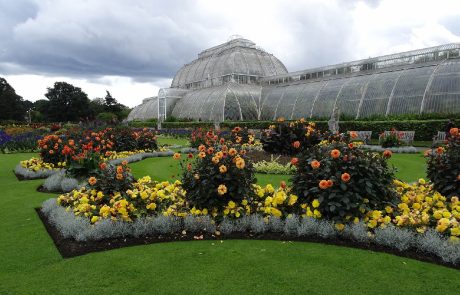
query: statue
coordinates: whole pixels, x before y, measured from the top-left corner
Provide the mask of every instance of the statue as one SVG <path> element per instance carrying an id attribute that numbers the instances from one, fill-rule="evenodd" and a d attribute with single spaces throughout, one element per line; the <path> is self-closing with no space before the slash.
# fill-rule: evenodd
<path id="1" fill-rule="evenodd" d="M 330 118 L 328 122 L 328 126 L 331 133 L 335 134 L 339 132 L 339 119 L 340 113 L 339 109 L 335 106 L 332 113 Z"/>

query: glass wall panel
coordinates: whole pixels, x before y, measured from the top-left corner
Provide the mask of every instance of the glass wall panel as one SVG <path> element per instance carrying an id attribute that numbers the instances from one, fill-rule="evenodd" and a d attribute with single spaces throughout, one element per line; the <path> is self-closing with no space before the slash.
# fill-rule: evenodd
<path id="1" fill-rule="evenodd" d="M 303 84 L 303 87 L 295 104 L 292 118 L 295 119 L 306 118 L 310 118 L 312 108 L 315 98 L 319 93 L 320 89 L 326 84 L 325 80 L 320 82 L 312 82 Z"/>
<path id="2" fill-rule="evenodd" d="M 338 79 L 336 80 L 329 80 L 326 86 L 322 88 L 319 94 L 317 100 L 313 103 L 312 118 L 329 118 L 332 112 L 338 95 L 342 85 L 346 82 L 346 79 Z"/>

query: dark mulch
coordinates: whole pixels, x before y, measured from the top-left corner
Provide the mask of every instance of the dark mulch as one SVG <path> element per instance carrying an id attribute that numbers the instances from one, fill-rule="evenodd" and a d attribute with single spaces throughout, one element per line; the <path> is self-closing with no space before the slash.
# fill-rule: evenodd
<path id="1" fill-rule="evenodd" d="M 130 237 L 106 239 L 95 241 L 80 242 L 70 238 L 64 238 L 56 228 L 48 222 L 48 218 L 41 212 L 40 208 L 35 208 L 37 213 L 58 250 L 63 258 L 69 258 L 78 256 L 93 252 L 97 252 L 138 245 L 168 242 L 187 241 L 196 240 L 196 236 L 203 236 L 203 240 L 226 240 L 239 239 L 291 241 L 302 242 L 311 242 L 355 248 L 377 252 L 383 252 L 403 257 L 436 264 L 460 270 L 460 265 L 455 265 L 444 262 L 436 256 L 419 252 L 412 249 L 400 252 L 396 250 L 372 243 L 361 243 L 342 238 L 328 239 L 317 237 L 288 237 L 282 234 L 270 233 L 259 234 L 245 233 L 239 233 L 222 236 L 206 233 L 188 233 L 184 235 L 177 233 L 165 235 L 138 237 L 140 238 Z"/>
<path id="2" fill-rule="evenodd" d="M 14 175 L 15 175 L 18 180 L 20 181 L 29 180 L 27 179 L 23 176 L 19 174 L 16 174 L 14 170 L 12 170 Z"/>
<path id="3" fill-rule="evenodd" d="M 284 155 L 279 155 L 273 154 L 273 155 L 264 151 L 251 151 L 247 153 L 247 155 L 254 163 L 259 162 L 264 160 L 267 161 L 272 161 L 272 155 L 274 159 L 278 159 L 276 161 L 281 164 L 285 165 L 286 164 L 291 162 L 292 157 Z"/>

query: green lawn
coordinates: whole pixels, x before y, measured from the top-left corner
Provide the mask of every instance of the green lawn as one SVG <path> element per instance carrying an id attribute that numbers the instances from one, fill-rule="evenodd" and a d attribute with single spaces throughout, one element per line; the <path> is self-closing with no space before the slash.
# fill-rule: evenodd
<path id="1" fill-rule="evenodd" d="M 433 294 L 458 294 L 457 280 L 460 273 L 456 270 L 386 254 L 347 248 L 310 243 L 296 243 L 273 241 L 200 241 L 156 244 L 132 247 L 91 254 L 69 259 L 62 259 L 33 209 L 54 195 L 38 193 L 34 190 L 43 180 L 18 182 L 12 173 L 14 166 L 21 160 L 29 158 L 33 154 L 18 154 L 8 155 L 0 154 L 0 188 L 1 194 L 0 233 L 0 294 L 176 294 L 180 293 L 195 294 Z M 177 169 L 167 164 L 157 165 L 162 159 L 150 159 L 132 165 L 136 176 L 148 171 L 158 171 L 151 176 L 162 176 L 166 180 L 171 173 L 177 173 Z"/>
<path id="2" fill-rule="evenodd" d="M 167 145 L 174 145 L 187 146 L 189 145 L 189 141 L 187 139 L 183 138 L 176 138 L 159 135 L 157 138 L 158 143 L 160 146 Z"/>
<path id="3" fill-rule="evenodd" d="M 397 154 L 393 153 L 392 157 L 390 158 L 389 163 L 397 168 L 396 177 L 401 180 L 408 182 L 412 182 L 416 181 L 421 178 L 426 178 L 426 163 L 422 153 L 412 154 Z"/>

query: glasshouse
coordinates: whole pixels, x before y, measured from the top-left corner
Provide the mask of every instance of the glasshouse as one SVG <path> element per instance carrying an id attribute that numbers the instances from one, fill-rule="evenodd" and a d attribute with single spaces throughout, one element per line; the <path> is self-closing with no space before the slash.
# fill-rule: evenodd
<path id="1" fill-rule="evenodd" d="M 177 73 L 173 80 L 170 88 L 160 89 L 158 96 L 146 99 L 130 113 L 128 120 L 142 120 L 154 118 L 164 119 L 170 116 L 179 118 L 218 122 L 226 120 L 270 120 L 282 117 L 286 119 L 311 118 L 328 118 L 335 109 L 341 114 L 351 118 L 408 114 L 443 113 L 460 113 L 460 43 L 450 44 L 361 60 L 329 66 L 289 73 L 281 61 L 265 51 L 249 40 L 237 37 L 225 43 L 203 51 L 199 54 L 197 59 L 183 66 Z"/>

